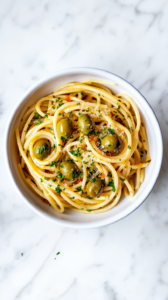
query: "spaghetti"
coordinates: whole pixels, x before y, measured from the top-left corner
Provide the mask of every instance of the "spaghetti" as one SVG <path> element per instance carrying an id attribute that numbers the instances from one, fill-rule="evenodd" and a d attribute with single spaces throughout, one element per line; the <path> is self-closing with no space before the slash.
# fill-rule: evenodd
<path id="1" fill-rule="evenodd" d="M 56 89 L 49 95 L 42 98 L 35 104 L 28 108 L 20 122 L 19 128 L 16 129 L 16 138 L 21 159 L 18 166 L 21 176 L 25 183 L 41 197 L 44 201 L 53 207 L 57 212 L 62 213 L 68 208 L 74 211 L 86 214 L 93 214 L 108 211 L 118 204 L 123 190 L 126 197 L 133 197 L 136 192 L 139 188 L 145 177 L 145 168 L 150 164 L 150 156 L 147 136 L 144 124 L 142 120 L 139 112 L 132 98 L 124 93 L 114 94 L 106 85 L 116 85 L 115 83 L 92 79 L 83 80 L 83 81 L 68 83 Z"/>

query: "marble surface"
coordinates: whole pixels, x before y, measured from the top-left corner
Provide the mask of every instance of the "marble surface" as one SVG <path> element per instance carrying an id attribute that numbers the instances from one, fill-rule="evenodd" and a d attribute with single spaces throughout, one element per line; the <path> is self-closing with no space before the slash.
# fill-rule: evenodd
<path id="1" fill-rule="evenodd" d="M 23 93 L 38 80 L 60 69 L 71 67 L 87 66 L 105 69 L 117 74 L 131 82 L 146 97 L 153 108 L 160 122 L 164 140 L 164 157 L 163 164 L 159 178 L 151 194 L 141 207 L 132 214 L 120 222 L 102 228 L 90 230 L 75 230 L 56 226 L 42 219 L 30 210 L 21 200 L 10 183 L 5 169 L 2 144 L 0 150 L 0 167 L 1 171 L 0 190 L 0 299 L 5 300 L 54 300 L 58 299 L 65 300 L 73 299 L 84 300 L 164 300 L 168 299 L 168 71 L 167 67 L 168 51 L 168 2 L 164 0 L 155 1 L 123 0 L 87 0 L 83 1 L 71 0 L 56 1 L 52 0 L 0 0 L 0 132 L 2 143 L 6 122 L 15 104 Z"/>

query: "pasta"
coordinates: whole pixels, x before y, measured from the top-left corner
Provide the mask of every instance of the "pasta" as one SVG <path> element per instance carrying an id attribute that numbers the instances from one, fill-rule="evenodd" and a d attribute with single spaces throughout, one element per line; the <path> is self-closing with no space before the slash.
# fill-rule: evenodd
<path id="1" fill-rule="evenodd" d="M 150 157 L 148 141 L 144 123 L 136 106 L 132 98 L 124 93 L 114 94 L 112 90 L 107 87 L 116 85 L 115 83 L 92 79 L 88 79 L 77 82 L 73 82 L 65 84 L 55 90 L 49 95 L 42 98 L 35 104 L 28 108 L 22 118 L 19 126 L 16 130 L 16 138 L 20 156 L 20 162 L 18 166 L 20 174 L 25 183 L 47 203 L 55 210 L 60 213 L 65 212 L 65 208 L 78 212 L 86 214 L 93 214 L 108 211 L 118 204 L 121 198 L 122 191 L 126 197 L 133 197 L 139 188 L 145 177 L 145 169 L 150 163 Z"/>

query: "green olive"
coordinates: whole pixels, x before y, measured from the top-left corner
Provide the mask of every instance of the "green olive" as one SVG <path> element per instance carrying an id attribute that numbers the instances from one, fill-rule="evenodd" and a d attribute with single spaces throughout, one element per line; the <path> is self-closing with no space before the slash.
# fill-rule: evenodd
<path id="1" fill-rule="evenodd" d="M 67 161 L 65 161 L 61 163 L 60 166 L 60 171 L 64 176 L 65 178 L 69 180 L 73 180 L 77 178 L 79 176 L 79 172 L 78 168 L 75 163 Z"/>
<path id="2" fill-rule="evenodd" d="M 108 150 L 110 152 L 116 151 L 119 147 L 120 146 L 120 142 L 117 136 L 116 135 L 112 135 L 108 134 L 101 140 L 101 145 L 103 149 Z"/>
<path id="3" fill-rule="evenodd" d="M 49 141 L 45 139 L 41 139 L 39 140 L 34 144 L 33 149 L 33 154 L 36 159 L 42 160 L 49 156 L 51 152 L 51 145 Z"/>
<path id="4" fill-rule="evenodd" d="M 95 126 L 93 119 L 87 114 L 84 114 L 78 118 L 78 127 L 81 132 L 86 135 L 90 133 L 94 130 Z"/>
<path id="5" fill-rule="evenodd" d="M 57 127 L 57 131 L 59 136 L 64 138 L 66 139 L 71 136 L 72 131 L 73 127 L 72 129 L 72 123 L 68 118 L 64 119 L 66 118 L 62 119 L 58 122 Z"/>
<path id="6" fill-rule="evenodd" d="M 89 181 L 86 186 L 86 190 L 89 197 L 90 196 L 92 198 L 98 197 L 101 194 L 103 190 L 103 183 L 101 179 L 100 178 L 96 178 L 96 182 L 91 182 Z"/>

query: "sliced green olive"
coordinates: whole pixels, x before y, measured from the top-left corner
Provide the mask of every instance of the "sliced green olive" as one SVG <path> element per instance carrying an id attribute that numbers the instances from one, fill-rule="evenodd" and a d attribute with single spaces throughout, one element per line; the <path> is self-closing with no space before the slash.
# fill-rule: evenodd
<path id="1" fill-rule="evenodd" d="M 49 156 L 51 152 L 51 145 L 49 141 L 45 139 L 40 139 L 42 140 L 39 140 L 34 144 L 33 149 L 33 154 L 36 159 L 42 160 Z"/>
<path id="2" fill-rule="evenodd" d="M 100 178 L 96 178 L 96 182 L 91 182 L 89 181 L 86 186 L 86 190 L 89 197 L 90 196 L 92 198 L 99 197 L 103 190 L 103 187 L 104 185 L 101 179 Z"/>
<path id="3" fill-rule="evenodd" d="M 65 178 L 69 180 L 73 180 L 77 178 L 79 176 L 79 172 L 78 168 L 75 163 L 67 161 L 65 161 L 61 163 L 60 166 L 60 171 L 64 176 Z"/>
<path id="4" fill-rule="evenodd" d="M 86 135 L 90 133 L 94 130 L 95 126 L 93 119 L 87 114 L 84 114 L 78 118 L 78 127 L 81 132 Z"/>
<path id="5" fill-rule="evenodd" d="M 72 129 L 72 123 L 68 118 L 64 119 L 66 118 L 62 119 L 58 122 L 57 127 L 57 131 L 60 138 L 62 137 L 66 139 L 71 136 L 72 131 L 73 127 Z"/>
<path id="6" fill-rule="evenodd" d="M 120 146 L 120 142 L 119 138 L 115 135 L 111 135 L 109 134 L 105 136 L 101 141 L 101 148 L 106 150 L 110 152 L 116 151 Z"/>

